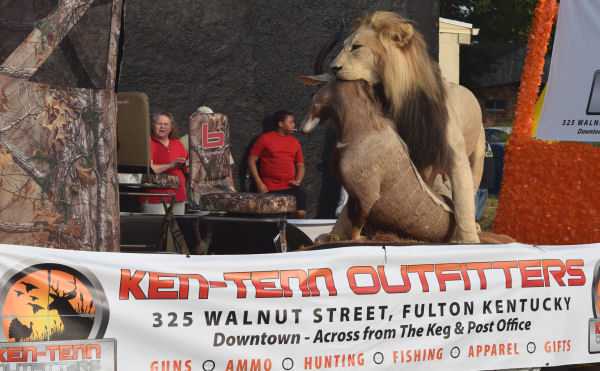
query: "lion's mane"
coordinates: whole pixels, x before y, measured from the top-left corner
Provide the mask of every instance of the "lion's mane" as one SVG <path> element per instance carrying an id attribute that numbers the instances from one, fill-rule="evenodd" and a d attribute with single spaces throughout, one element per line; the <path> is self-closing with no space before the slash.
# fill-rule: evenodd
<path id="1" fill-rule="evenodd" d="M 379 11 L 361 17 L 354 21 L 353 31 L 358 31 L 362 28 L 372 28 L 376 33 L 375 41 L 360 47 L 369 47 L 375 56 L 375 61 L 381 81 L 373 88 L 386 112 L 396 123 L 398 132 L 408 146 L 411 158 L 419 170 L 432 166 L 443 171 L 448 169 L 450 147 L 447 136 L 448 113 L 446 103 L 446 90 L 439 66 L 428 54 L 427 47 L 422 35 L 414 28 L 411 22 L 394 13 Z"/>

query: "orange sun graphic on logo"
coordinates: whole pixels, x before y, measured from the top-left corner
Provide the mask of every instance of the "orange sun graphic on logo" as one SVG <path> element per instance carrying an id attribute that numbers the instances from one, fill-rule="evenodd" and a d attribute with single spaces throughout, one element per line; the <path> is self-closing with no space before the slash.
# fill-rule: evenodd
<path id="1" fill-rule="evenodd" d="M 96 308 L 89 288 L 79 279 L 74 274 L 59 270 L 51 269 L 41 269 L 24 273 L 10 282 L 1 312 L 1 320 L 5 338 L 13 342 L 87 339 L 92 329 L 96 315 Z"/>

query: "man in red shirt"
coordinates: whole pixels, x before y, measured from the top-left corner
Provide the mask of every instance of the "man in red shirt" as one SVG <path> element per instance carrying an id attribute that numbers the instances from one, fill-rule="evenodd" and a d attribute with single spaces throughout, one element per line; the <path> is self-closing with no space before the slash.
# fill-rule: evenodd
<path id="1" fill-rule="evenodd" d="M 254 143 L 249 153 L 248 162 L 248 168 L 257 186 L 258 192 L 263 193 L 288 194 L 296 197 L 296 212 L 289 214 L 290 218 L 303 218 L 306 213 L 306 193 L 300 185 L 305 174 L 305 167 L 301 148 L 297 139 L 291 135 L 295 127 L 294 118 L 290 112 L 283 110 L 275 113 L 273 117 L 274 130 L 270 131 L 259 136 Z M 260 157 L 260 175 L 256 163 Z"/>

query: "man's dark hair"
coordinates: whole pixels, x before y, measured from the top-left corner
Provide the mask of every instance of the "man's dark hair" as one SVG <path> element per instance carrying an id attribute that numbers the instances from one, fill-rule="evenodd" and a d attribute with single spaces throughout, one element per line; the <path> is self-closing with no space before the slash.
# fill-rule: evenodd
<path id="1" fill-rule="evenodd" d="M 278 128 L 278 123 L 285 120 L 287 117 L 288 116 L 292 116 L 292 115 L 289 111 L 285 110 L 279 110 L 273 114 L 273 128 L 274 130 Z"/>

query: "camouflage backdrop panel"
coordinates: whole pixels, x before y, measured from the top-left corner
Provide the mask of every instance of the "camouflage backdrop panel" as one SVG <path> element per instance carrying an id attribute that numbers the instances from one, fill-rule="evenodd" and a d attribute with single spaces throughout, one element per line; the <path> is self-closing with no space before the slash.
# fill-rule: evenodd
<path id="1" fill-rule="evenodd" d="M 19 244 L 95 251 L 117 251 L 119 247 L 119 218 L 116 167 L 116 109 L 114 87 L 116 60 L 122 5 L 122 0 L 107 1 L 75 0 L 0 0 L 0 17 L 11 22 L 0 22 L 0 60 L 0 237 L 0 243 Z"/>

